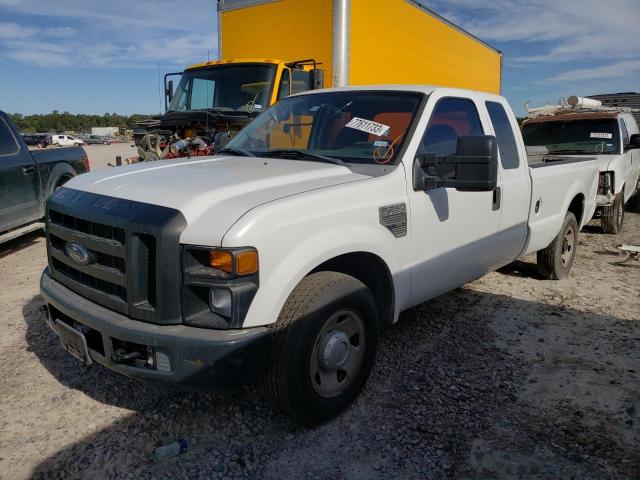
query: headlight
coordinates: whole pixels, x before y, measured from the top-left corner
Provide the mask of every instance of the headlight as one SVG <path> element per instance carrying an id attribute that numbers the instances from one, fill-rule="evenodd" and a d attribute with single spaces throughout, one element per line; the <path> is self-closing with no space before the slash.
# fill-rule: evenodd
<path id="1" fill-rule="evenodd" d="M 603 195 L 613 194 L 614 178 L 614 172 L 601 172 L 599 178 L 599 185 L 598 192 Z"/>
<path id="2" fill-rule="evenodd" d="M 259 266 L 257 249 L 251 247 L 241 248 L 215 248 L 195 246 L 185 246 L 183 253 L 183 317 L 186 324 L 199 327 L 225 329 L 242 327 L 245 316 L 258 288 L 258 274 Z"/>

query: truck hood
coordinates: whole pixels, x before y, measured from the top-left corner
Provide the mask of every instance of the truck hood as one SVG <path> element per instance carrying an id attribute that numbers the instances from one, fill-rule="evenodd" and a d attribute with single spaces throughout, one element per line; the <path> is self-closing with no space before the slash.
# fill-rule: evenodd
<path id="1" fill-rule="evenodd" d="M 94 172 L 76 177 L 67 183 L 65 187 L 104 195 L 172 208 L 181 211 L 187 222 L 187 229 L 194 228 L 200 219 L 207 222 L 207 235 L 213 245 L 219 245 L 225 232 L 245 213 L 256 206 L 285 197 L 317 189 L 370 178 L 365 175 L 355 173 L 346 167 L 318 162 L 283 159 L 224 156 L 152 162 Z"/>

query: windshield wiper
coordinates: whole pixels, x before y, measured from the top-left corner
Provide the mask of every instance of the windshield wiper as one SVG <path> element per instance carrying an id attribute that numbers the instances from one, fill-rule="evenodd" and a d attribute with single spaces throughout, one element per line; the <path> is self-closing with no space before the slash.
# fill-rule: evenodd
<path id="1" fill-rule="evenodd" d="M 345 162 L 337 158 L 330 157 L 316 154 L 304 150 L 288 149 L 276 149 L 257 153 L 258 155 L 263 157 L 265 156 L 279 158 L 284 158 L 299 159 L 317 161 L 335 164 L 343 166 L 346 166 Z"/>
<path id="2" fill-rule="evenodd" d="M 226 147 L 215 153 L 220 154 L 226 154 L 238 156 L 255 157 L 256 155 L 252 152 L 234 147 Z"/>

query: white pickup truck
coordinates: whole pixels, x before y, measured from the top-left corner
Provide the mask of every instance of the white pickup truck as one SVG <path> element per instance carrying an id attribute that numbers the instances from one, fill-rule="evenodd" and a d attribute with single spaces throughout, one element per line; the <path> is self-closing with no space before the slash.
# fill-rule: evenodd
<path id="1" fill-rule="evenodd" d="M 598 161 L 600 173 L 596 215 L 600 217 L 602 227 L 605 233 L 618 233 L 623 225 L 625 205 L 633 199 L 638 202 L 640 195 L 640 131 L 635 119 L 631 113 L 619 112 L 605 109 L 601 111 L 561 111 L 557 114 L 541 116 L 526 120 L 523 124 L 522 130 L 525 143 L 528 149 L 541 147 L 550 155 L 559 155 L 575 157 L 595 157 Z"/>
<path id="2" fill-rule="evenodd" d="M 535 252 L 544 278 L 562 278 L 570 271 L 578 243 L 578 232 L 595 211 L 598 166 L 594 160 L 576 159 L 528 165 L 516 119 L 504 98 L 470 91 L 434 87 L 388 86 L 325 90 L 288 97 L 258 116 L 218 156 L 142 164 L 102 171 L 76 178 L 57 191 L 47 206 L 47 237 L 49 265 L 41 277 L 41 291 L 49 309 L 48 323 L 67 350 L 88 364 L 94 362 L 143 381 L 186 388 L 230 389 L 258 378 L 275 404 L 299 421 L 310 423 L 328 420 L 346 408 L 360 392 L 374 363 L 381 325 L 397 322 L 400 312 L 480 277 L 530 252 Z"/>

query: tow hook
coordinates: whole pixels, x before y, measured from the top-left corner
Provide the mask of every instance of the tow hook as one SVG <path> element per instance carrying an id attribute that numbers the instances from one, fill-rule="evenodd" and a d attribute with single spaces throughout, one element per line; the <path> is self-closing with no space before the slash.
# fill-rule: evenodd
<path id="1" fill-rule="evenodd" d="M 136 351 L 127 352 L 126 350 L 122 349 L 118 349 L 112 353 L 111 357 L 114 362 L 119 364 L 126 363 L 130 362 L 141 357 L 142 354 L 140 352 Z"/>

